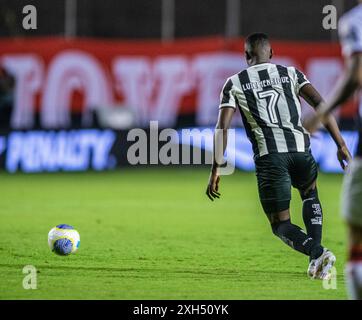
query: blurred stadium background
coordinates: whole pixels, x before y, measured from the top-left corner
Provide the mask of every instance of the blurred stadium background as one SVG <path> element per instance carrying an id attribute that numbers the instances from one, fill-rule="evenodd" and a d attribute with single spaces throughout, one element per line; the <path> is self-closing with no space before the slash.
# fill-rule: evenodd
<path id="1" fill-rule="evenodd" d="M 269 33 L 274 46 L 276 63 L 298 66 L 326 98 L 343 70 L 337 31 L 322 28 L 323 6 L 335 5 L 339 17 L 356 3 L 352 0 L 274 0 L 121 0 L 49 0 L 0 0 L 0 165 L 2 185 L 0 248 L 3 287 L 0 297 L 46 297 L 47 292 L 63 291 L 59 297 L 122 298 L 137 297 L 172 298 L 269 298 L 277 280 L 263 278 L 265 286 L 261 289 L 258 285 L 258 277 L 263 272 L 262 259 L 253 262 L 250 257 L 254 254 L 240 248 L 240 242 L 247 243 L 263 234 L 266 242 L 270 242 L 271 235 L 258 203 L 256 188 L 250 196 L 250 183 L 256 182 L 252 174 L 239 173 L 225 182 L 228 217 L 220 217 L 217 210 L 224 210 L 222 201 L 213 208 L 202 198 L 208 174 L 205 169 L 182 172 L 177 168 L 162 170 L 162 166 L 152 170 L 130 168 L 126 155 L 127 146 L 126 135 L 133 128 L 144 128 L 149 135 L 149 121 L 157 120 L 160 128 L 212 128 L 216 123 L 220 90 L 227 77 L 245 67 L 243 56 L 243 38 L 251 32 L 260 31 Z M 286 266 L 274 265 L 283 246 L 273 239 L 269 266 L 280 284 L 274 297 L 309 298 L 344 298 L 343 281 L 340 277 L 340 290 L 326 293 L 320 285 L 304 282 L 304 269 L 295 275 L 290 269 L 300 266 L 301 257 L 288 252 L 293 257 Z M 63 260 L 62 265 L 44 247 L 47 230 L 57 223 L 77 224 L 85 240 L 76 263 Z M 155 260 L 163 264 L 156 272 L 157 281 L 149 283 L 148 289 L 158 288 L 154 294 L 138 293 L 140 282 L 126 282 L 129 294 L 114 294 L 119 280 L 97 295 L 92 295 L 75 287 L 87 288 L 89 278 L 80 280 L 78 272 L 83 268 L 92 276 L 102 279 L 104 273 L 112 276 L 118 272 L 125 272 L 131 279 L 136 274 L 152 280 Z M 343 257 L 343 230 L 338 217 L 338 198 L 341 175 L 322 175 L 322 193 L 332 218 L 326 222 L 327 238 L 335 251 Z M 322 172 L 340 172 L 333 143 L 322 130 L 313 138 L 313 151 Z M 21 290 L 14 267 L 33 262 L 41 266 L 45 290 L 33 296 Z M 336 115 L 348 144 L 354 151 L 357 105 L 357 97 L 342 108 Z M 237 113 L 234 123 L 237 133 L 239 151 L 235 164 L 243 171 L 253 171 L 252 154 Z M 24 6 L 30 4 L 37 8 L 37 30 L 25 30 L 22 25 Z M 248 262 L 242 266 L 244 274 L 253 269 L 250 282 L 255 286 L 239 291 L 240 271 L 238 263 L 245 258 Z M 199 249 L 214 255 L 210 266 L 216 268 L 208 274 L 209 257 L 188 249 L 194 242 L 181 242 L 186 233 L 189 239 L 199 239 Z M 66 290 L 64 284 L 54 285 L 52 271 L 64 276 L 70 271 L 73 285 Z M 86 171 L 88 173 L 30 175 L 21 174 L 60 171 Z M 91 228 L 96 228 L 105 239 L 95 245 Z M 302 287 L 299 295 L 288 286 L 291 280 Z M 194 139 L 194 146 L 208 149 L 205 142 Z M 167 265 L 167 253 L 178 266 Z M 18 234 L 26 234 L 31 240 L 22 242 Z M 195 294 L 188 294 L 187 288 L 193 288 L 198 280 Z M 181 194 L 189 200 L 190 206 L 178 199 Z M 303 114 L 311 113 L 309 106 L 303 105 Z M 221 225 L 229 230 L 224 234 L 216 228 Z M 143 240 L 134 236 L 135 232 L 146 236 Z M 248 194 L 248 201 L 239 198 L 243 193 Z M 200 257 L 190 264 L 192 254 Z M 128 184 L 143 194 L 127 189 Z M 242 228 L 248 228 L 248 232 L 238 235 Z M 209 227 L 214 236 L 204 234 Z M 180 269 L 184 269 L 192 276 L 183 275 Z M 205 140 L 210 141 L 211 135 L 206 132 Z M 93 171 L 107 171 L 97 176 Z M 195 221 L 195 226 L 191 227 L 188 219 Z M 119 227 L 120 233 L 116 233 L 112 226 Z M 172 220 L 166 213 L 177 215 Z M 172 253 L 176 245 L 179 255 Z M 206 278 L 197 278 L 200 271 Z M 161 234 L 161 240 L 151 242 Z M 298 203 L 292 207 L 300 211 Z"/>
<path id="2" fill-rule="evenodd" d="M 127 130 L 133 127 L 149 127 L 149 121 L 158 120 L 160 128 L 204 127 L 215 126 L 220 89 L 226 77 L 245 67 L 242 52 L 244 36 L 255 31 L 267 31 L 274 42 L 275 62 L 296 66 L 303 70 L 324 96 L 328 95 L 343 67 L 336 30 L 325 30 L 322 26 L 324 6 L 333 4 L 339 15 L 353 6 L 354 1 L 309 1 L 307 7 L 304 1 L 277 0 L 273 2 L 264 0 L 252 1 L 227 0 L 197 1 L 157 0 L 108 1 L 62 0 L 51 2 L 38 0 L 31 3 L 37 8 L 37 29 L 25 30 L 22 26 L 24 1 L 2 0 L 1 5 L 0 33 L 1 107 L 0 166 L 8 171 L 58 171 L 48 163 L 50 147 L 43 151 L 43 157 L 32 164 L 24 158 L 28 150 L 35 158 L 40 139 L 52 144 L 59 136 L 32 132 L 36 129 L 81 129 L 87 128 Z M 109 150 L 98 156 L 100 163 L 92 168 L 105 169 L 124 164 L 122 156 L 116 152 L 120 136 L 113 132 L 114 138 L 100 140 Z M 322 135 L 315 142 L 316 157 L 323 171 L 339 171 L 338 163 L 327 160 L 334 151 L 328 139 Z M 341 129 L 352 130 L 356 127 L 355 118 L 357 107 L 356 101 L 350 101 L 337 115 Z M 59 169 L 76 168 L 88 169 L 92 166 L 85 163 L 72 166 L 63 159 L 59 163 Z M 244 156 L 251 163 L 240 168 L 252 170 L 251 148 L 246 147 Z M 346 138 L 353 151 L 356 142 L 353 134 Z M 242 125 L 238 114 L 233 124 L 238 128 Z M 12 134 L 11 130 L 26 130 L 30 132 Z M 310 112 L 310 108 L 304 105 L 303 114 Z M 79 131 L 80 136 L 89 137 L 89 133 Z M 325 152 L 317 151 L 321 145 L 325 145 Z M 92 131 L 97 136 L 101 131 Z M 84 157 L 86 163 L 92 162 Z M 91 135 L 88 140 L 96 139 Z M 65 140 L 68 134 L 62 134 Z"/>

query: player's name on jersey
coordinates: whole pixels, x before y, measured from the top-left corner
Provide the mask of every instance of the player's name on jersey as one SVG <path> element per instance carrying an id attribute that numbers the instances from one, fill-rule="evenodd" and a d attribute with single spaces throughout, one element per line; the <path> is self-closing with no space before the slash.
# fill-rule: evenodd
<path id="1" fill-rule="evenodd" d="M 289 77 L 282 77 L 278 78 L 273 78 L 260 81 L 245 83 L 246 84 L 242 84 L 242 89 L 245 90 L 249 90 L 258 89 L 275 85 L 285 83 L 289 83 Z"/>

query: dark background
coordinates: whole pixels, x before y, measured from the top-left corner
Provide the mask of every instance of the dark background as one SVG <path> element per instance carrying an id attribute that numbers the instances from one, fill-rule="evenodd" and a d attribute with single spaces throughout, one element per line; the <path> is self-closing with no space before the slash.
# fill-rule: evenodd
<path id="1" fill-rule="evenodd" d="M 321 26 L 323 17 L 322 10 L 324 6 L 332 4 L 337 7 L 339 16 L 355 4 L 357 0 L 238 0 L 238 8 L 239 18 L 235 23 L 234 29 L 239 36 L 244 36 L 255 31 L 267 31 L 271 37 L 276 39 L 303 40 L 336 40 L 336 33 L 332 30 L 324 30 Z M 85 37 L 120 38 L 130 39 L 149 38 L 160 38 L 162 34 L 162 0 L 76 0 L 76 36 Z M 64 35 L 65 25 L 66 0 L 35 0 L 31 1 L 19 0 L 0 0 L 0 37 L 46 35 Z M 227 34 L 227 0 L 174 0 L 174 38 L 207 36 Z M 21 23 L 23 16 L 21 9 L 28 4 L 32 4 L 37 8 L 38 18 L 38 29 L 29 31 L 22 30 Z"/>

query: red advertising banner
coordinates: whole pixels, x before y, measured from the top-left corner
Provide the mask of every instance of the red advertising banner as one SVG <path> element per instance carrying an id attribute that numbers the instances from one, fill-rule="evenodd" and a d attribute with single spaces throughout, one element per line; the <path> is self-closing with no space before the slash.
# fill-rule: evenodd
<path id="1" fill-rule="evenodd" d="M 147 126 L 150 120 L 158 120 L 161 126 L 174 126 L 179 114 L 195 114 L 196 125 L 209 125 L 215 123 L 220 91 L 226 78 L 246 67 L 243 55 L 243 39 L 226 40 L 222 38 L 211 38 L 180 40 L 170 43 L 164 43 L 157 41 L 129 41 L 82 39 L 68 40 L 61 38 L 48 38 L 20 39 L 0 39 L 0 65 L 15 77 L 14 107 L 11 119 L 13 128 L 31 128 L 34 123 L 34 115 L 39 110 L 41 125 L 46 128 L 68 127 L 70 120 L 70 114 L 75 111 L 85 113 L 96 108 L 113 106 L 130 108 L 136 116 L 139 125 Z M 275 54 L 273 61 L 280 64 L 296 66 L 306 74 L 309 79 L 326 98 L 344 69 L 338 44 L 288 42 L 272 41 Z M 351 116 L 356 110 L 355 104 L 351 103 L 342 110 L 343 116 Z"/>

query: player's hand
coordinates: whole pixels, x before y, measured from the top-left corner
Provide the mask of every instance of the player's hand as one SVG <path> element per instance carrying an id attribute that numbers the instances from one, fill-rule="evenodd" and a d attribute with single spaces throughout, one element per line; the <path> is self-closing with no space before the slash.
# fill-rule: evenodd
<path id="1" fill-rule="evenodd" d="M 345 169 L 349 166 L 348 165 L 352 159 L 352 157 L 349 150 L 348 150 L 347 146 L 343 146 L 339 148 L 338 147 L 337 156 L 337 157 L 343 170 L 347 170 Z"/>
<path id="2" fill-rule="evenodd" d="M 220 177 L 216 169 L 212 169 L 209 180 L 208 185 L 206 190 L 206 194 L 212 202 L 216 198 L 220 198 L 220 193 L 218 192 L 219 186 Z"/>

